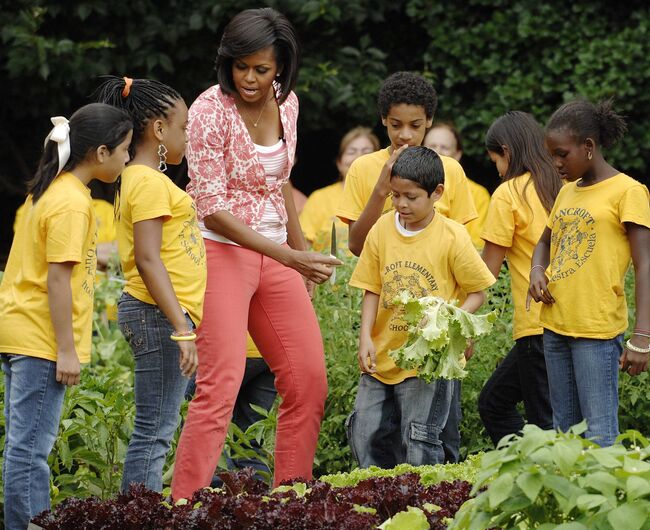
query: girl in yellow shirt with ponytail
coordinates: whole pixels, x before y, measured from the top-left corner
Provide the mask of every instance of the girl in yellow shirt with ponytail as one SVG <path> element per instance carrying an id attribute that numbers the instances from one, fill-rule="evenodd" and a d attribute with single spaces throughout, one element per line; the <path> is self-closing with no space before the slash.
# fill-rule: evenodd
<path id="1" fill-rule="evenodd" d="M 99 89 L 98 97 L 101 101 L 125 109 L 134 121 L 133 158 L 122 174 L 117 210 L 117 238 L 120 261 L 126 282 L 124 292 L 118 303 L 118 323 L 133 352 L 135 363 L 135 424 L 125 459 L 121 488 L 126 492 L 131 483 L 142 483 L 149 489 L 161 492 L 163 466 L 173 437 L 180 420 L 180 408 L 188 381 L 198 365 L 194 328 L 199 326 L 203 312 L 203 300 L 207 276 L 204 243 L 200 232 L 193 200 L 164 173 L 168 164 L 179 164 L 184 158 L 188 109 L 181 95 L 173 88 L 153 80 L 109 77 Z"/>
<path id="2" fill-rule="evenodd" d="M 542 302 L 540 320 L 544 330 L 544 353 L 546 359 L 554 426 L 564 431 L 583 420 L 587 421 L 585 436 L 604 446 L 613 445 L 618 434 L 618 369 L 636 376 L 647 369 L 650 350 L 650 202 L 647 187 L 609 165 L 601 150 L 614 145 L 626 131 L 625 121 L 613 109 L 610 101 L 593 104 L 583 99 L 563 104 L 551 117 L 546 128 L 546 145 L 562 177 L 569 181 L 559 192 L 545 229 L 534 251 L 530 276 L 530 296 L 537 302 Z M 623 334 L 628 326 L 624 279 L 631 261 L 634 265 L 636 297 L 636 324 L 631 338 L 624 343 Z"/>
<path id="3" fill-rule="evenodd" d="M 89 104 L 76 111 L 69 120 L 60 116 L 52 118 L 54 127 L 46 139 L 43 154 L 29 190 L 22 218 L 18 224 L 0 289 L 0 357 L 5 377 L 5 442 L 2 476 L 4 487 L 4 521 L 6 530 L 24 530 L 33 516 L 50 508 L 50 471 L 47 460 L 57 436 L 66 387 L 78 384 L 80 379 L 80 364 L 90 361 L 97 227 L 88 183 L 93 179 L 114 183 L 128 159 L 128 148 L 132 134 L 132 124 L 127 114 L 108 105 Z"/>

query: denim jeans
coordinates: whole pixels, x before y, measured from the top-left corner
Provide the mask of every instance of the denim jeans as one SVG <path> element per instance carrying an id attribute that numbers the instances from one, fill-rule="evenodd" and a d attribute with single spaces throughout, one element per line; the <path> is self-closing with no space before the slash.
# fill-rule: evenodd
<path id="1" fill-rule="evenodd" d="M 4 488 L 4 521 L 6 530 L 25 530 L 31 518 L 42 511 L 50 508 L 50 471 L 47 460 L 55 442 L 59 426 L 66 386 L 56 382 L 56 362 L 36 357 L 4 353 L 0 355 L 5 376 L 5 438 L 2 477 Z"/>
<path id="2" fill-rule="evenodd" d="M 449 413 L 447 421 L 440 435 L 440 440 L 442 444 L 445 457 L 445 463 L 458 463 L 460 456 L 460 444 L 461 440 L 460 431 L 460 424 L 462 420 L 461 397 L 461 380 L 452 380 L 452 399 L 450 405 Z"/>
<path id="3" fill-rule="evenodd" d="M 577 338 L 560 335 L 546 329 L 544 333 L 544 346 L 548 375 L 554 427 L 564 431 L 586 418 L 588 428 L 584 435 L 602 446 L 611 446 L 619 434 L 618 423 L 618 384 L 619 360 L 623 346 L 623 334 L 608 340 Z"/>
<path id="4" fill-rule="evenodd" d="M 274 376 L 262 358 L 247 358 L 243 381 L 234 408 L 232 422 L 244 432 L 254 423 L 262 419 L 262 416 L 253 410 L 249 404 L 253 404 L 268 410 L 272 409 L 277 393 L 274 384 Z M 233 460 L 227 457 L 227 465 L 229 470 L 237 470 L 249 467 L 261 471 L 270 472 L 269 468 L 264 463 L 257 459 L 251 458 Z M 191 400 L 195 392 L 195 377 L 192 377 L 187 386 L 185 398 Z M 221 487 L 221 480 L 215 475 L 211 483 L 211 487 Z M 259 445 L 255 440 L 251 440 L 251 446 L 258 451 Z"/>
<path id="5" fill-rule="evenodd" d="M 553 418 L 549 392 L 547 372 L 542 335 L 533 335 L 518 339 L 513 347 L 485 384 L 479 396 L 478 406 L 480 415 L 487 432 L 495 446 L 506 435 L 520 433 L 525 423 L 524 419 L 517 409 L 517 404 L 523 401 L 528 423 L 534 424 L 543 429 L 553 429 Z"/>
<path id="6" fill-rule="evenodd" d="M 374 465 L 388 469 L 402 463 L 417 465 L 443 463 L 445 454 L 440 440 L 440 434 L 447 421 L 454 387 L 450 380 L 438 379 L 429 384 L 415 377 L 409 378 L 398 384 L 392 385 L 384 384 L 368 374 L 363 374 L 360 380 L 354 408 L 346 423 L 347 434 L 353 455 L 361 468 Z"/>
<path id="7" fill-rule="evenodd" d="M 162 472 L 166 456 L 170 448 L 171 441 L 180 420 L 180 410 L 188 380 L 182 375 L 179 364 L 180 352 L 178 344 L 170 339 L 173 328 L 158 306 L 141 302 L 125 292 L 118 303 L 118 320 L 120 328 L 131 348 L 135 361 L 135 399 L 136 413 L 134 430 L 130 440 L 125 460 L 121 488 L 125 493 L 131 483 L 142 483 L 148 488 L 155 491 L 162 491 Z M 187 317 L 188 325 L 193 327 L 191 320 Z"/>

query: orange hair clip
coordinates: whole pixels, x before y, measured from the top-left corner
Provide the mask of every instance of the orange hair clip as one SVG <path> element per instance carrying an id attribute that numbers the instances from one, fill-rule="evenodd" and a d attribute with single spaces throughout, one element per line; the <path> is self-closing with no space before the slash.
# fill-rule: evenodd
<path id="1" fill-rule="evenodd" d="M 125 86 L 123 89 L 122 93 L 122 97 L 127 98 L 130 93 L 131 86 L 133 82 L 133 79 L 125 76 L 123 78 L 125 82 Z"/>

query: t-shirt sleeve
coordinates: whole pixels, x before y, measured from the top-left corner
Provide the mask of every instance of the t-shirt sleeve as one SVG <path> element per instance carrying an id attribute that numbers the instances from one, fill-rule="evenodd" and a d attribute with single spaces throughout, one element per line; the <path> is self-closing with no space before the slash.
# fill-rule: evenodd
<path id="1" fill-rule="evenodd" d="M 447 211 L 441 211 L 445 216 L 462 224 L 465 224 L 477 218 L 478 216 L 468 180 L 462 167 L 456 160 L 448 158 L 444 163 L 445 177 L 445 190 L 443 196 L 447 194 L 446 201 L 446 205 Z"/>
<path id="2" fill-rule="evenodd" d="M 313 242 L 317 235 L 318 227 L 322 226 L 323 221 L 322 208 L 319 203 L 317 190 L 308 197 L 302 210 L 299 217 L 301 228 L 306 239 Z"/>
<path id="3" fill-rule="evenodd" d="M 59 213 L 47 218 L 45 225 L 46 235 L 46 259 L 48 263 L 61 263 L 68 262 L 81 263 L 85 258 L 84 251 L 84 247 L 90 227 L 90 221 L 91 217 L 89 212 L 75 211 L 70 211 Z M 91 228 L 96 231 L 96 226 Z"/>
<path id="4" fill-rule="evenodd" d="M 337 217 L 347 224 L 354 222 L 359 218 L 365 206 L 361 184 L 360 165 L 354 161 L 349 169 L 345 180 L 343 193 L 341 201 L 336 212 Z"/>
<path id="5" fill-rule="evenodd" d="M 459 231 L 455 242 L 456 250 L 452 258 L 451 269 L 457 282 L 461 289 L 467 293 L 476 292 L 486 289 L 496 282 L 496 280 L 482 259 L 474 246 L 468 233 Z"/>
<path id="6" fill-rule="evenodd" d="M 142 175 L 131 189 L 128 199 L 131 208 L 132 220 L 133 223 L 162 217 L 166 219 L 171 217 L 172 213 L 171 197 L 166 184 L 162 179 L 147 175 Z"/>
<path id="7" fill-rule="evenodd" d="M 512 245 L 515 228 L 515 206 L 512 201 L 512 196 L 508 191 L 507 187 L 508 183 L 504 183 L 499 187 L 495 191 L 489 204 L 488 211 L 481 235 L 481 239 L 500 246 L 510 248 Z"/>
<path id="8" fill-rule="evenodd" d="M 376 223 L 369 232 L 365 242 L 360 256 L 352 275 L 349 283 L 351 286 L 366 290 L 374 293 L 380 296 L 382 287 L 381 281 L 379 257 L 378 252 L 378 234 Z"/>
<path id="9" fill-rule="evenodd" d="M 648 189 L 643 185 L 639 183 L 630 187 L 623 195 L 619 203 L 619 216 L 622 223 L 629 222 L 650 228 L 650 203 Z"/>

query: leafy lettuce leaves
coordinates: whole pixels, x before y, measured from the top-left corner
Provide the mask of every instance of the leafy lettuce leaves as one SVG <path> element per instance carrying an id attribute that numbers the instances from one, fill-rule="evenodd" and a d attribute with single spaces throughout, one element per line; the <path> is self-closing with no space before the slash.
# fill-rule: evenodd
<path id="1" fill-rule="evenodd" d="M 429 383 L 435 378 L 462 379 L 468 374 L 464 369 L 464 352 L 471 341 L 490 332 L 497 317 L 495 311 L 481 315 L 474 315 L 458 307 L 456 301 L 448 302 L 439 297 L 413 298 L 408 291 L 403 291 L 393 300 L 393 304 L 403 307 L 403 318 L 409 325 L 409 334 L 405 345 L 388 353 L 400 368 L 417 371 L 417 376 Z"/>

